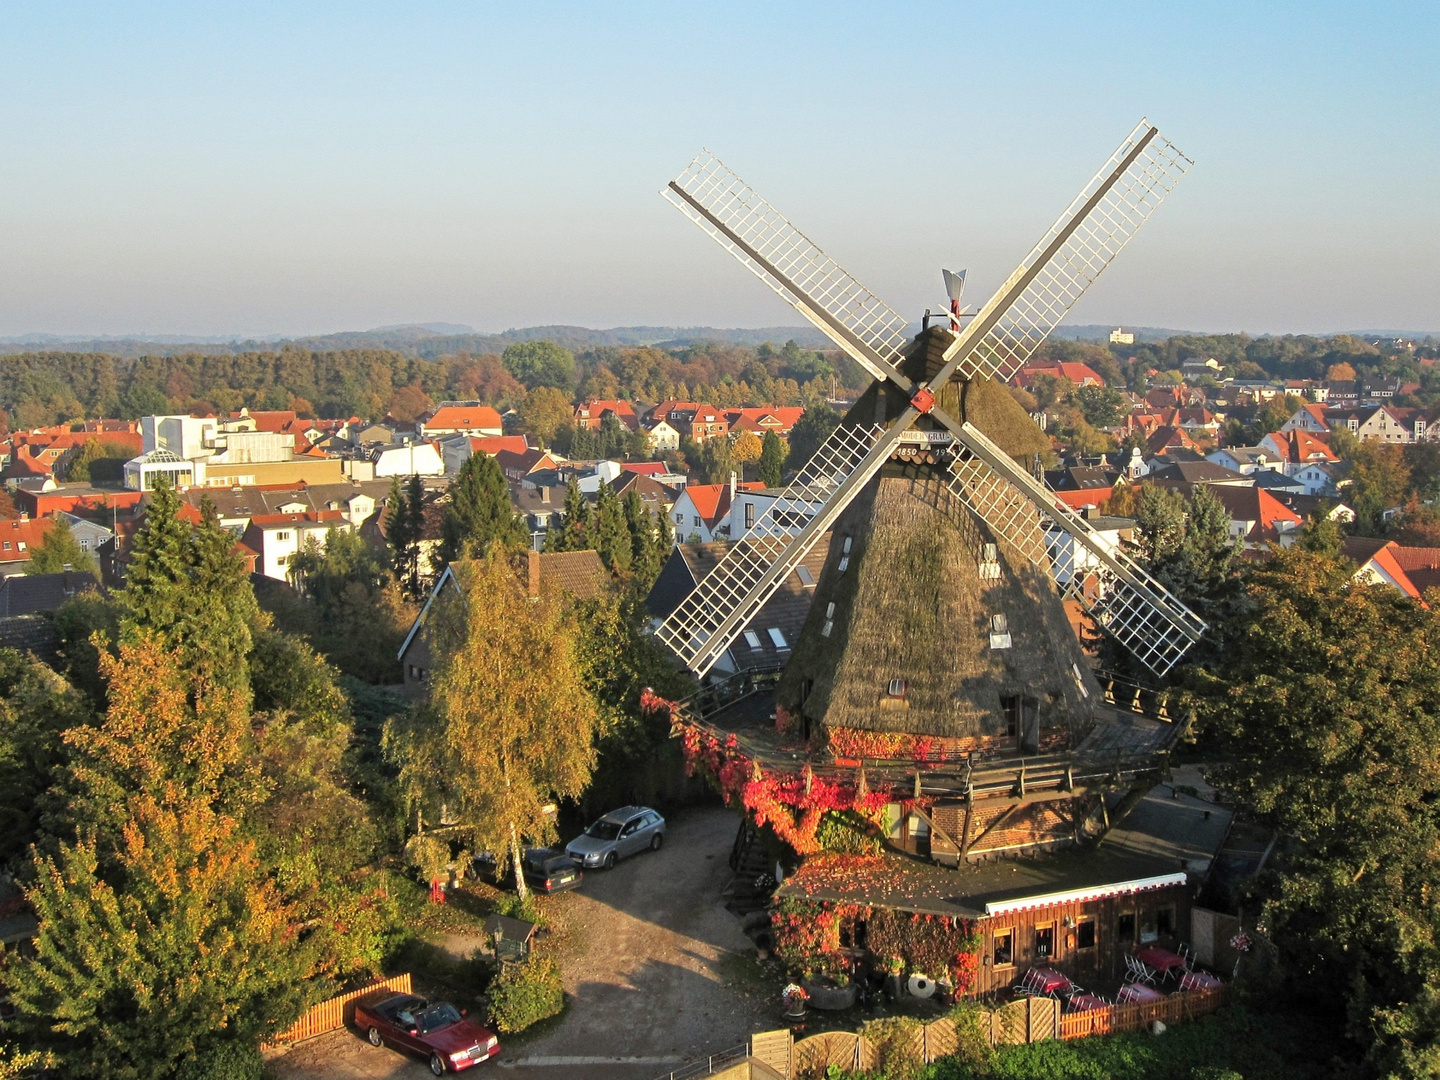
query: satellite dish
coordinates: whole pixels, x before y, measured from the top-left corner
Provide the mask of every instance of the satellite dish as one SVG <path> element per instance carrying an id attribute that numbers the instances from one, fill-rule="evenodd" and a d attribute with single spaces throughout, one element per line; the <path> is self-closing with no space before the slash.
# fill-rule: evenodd
<path id="1" fill-rule="evenodd" d="M 966 271 L 954 272 L 942 268 L 945 286 L 948 297 L 953 302 L 958 302 L 963 292 L 965 281 Z"/>

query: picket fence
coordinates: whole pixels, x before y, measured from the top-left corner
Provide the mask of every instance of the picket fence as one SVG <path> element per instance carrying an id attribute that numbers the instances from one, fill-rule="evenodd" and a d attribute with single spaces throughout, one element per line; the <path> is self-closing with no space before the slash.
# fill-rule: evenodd
<path id="1" fill-rule="evenodd" d="M 1223 1004 L 1227 991 L 1223 988 L 1178 992 L 1156 1003 L 1116 1005 L 1083 1013 L 1064 1014 L 1058 1001 L 1044 997 L 1022 998 L 980 1014 L 982 1027 L 992 1045 L 1014 1045 L 1054 1038 L 1071 1039 L 1093 1035 L 1145 1030 L 1157 1019 L 1169 1025 L 1211 1013 Z M 822 1076 L 829 1065 L 844 1070 L 862 1070 L 878 1068 L 877 1051 L 861 1034 L 838 1031 L 825 1032 L 797 1040 L 785 1029 L 755 1034 L 750 1041 L 751 1056 L 788 1080 Z M 954 1053 L 959 1039 L 953 1022 L 943 1017 L 915 1029 L 911 1056 L 929 1063 Z"/>
<path id="2" fill-rule="evenodd" d="M 288 1029 L 271 1040 L 270 1045 L 275 1046 L 307 1039 L 344 1027 L 354 1011 L 348 1007 L 357 999 L 375 990 L 384 989 L 402 993 L 412 993 L 412 978 L 410 973 L 403 973 L 319 1003 L 311 1007 Z"/>

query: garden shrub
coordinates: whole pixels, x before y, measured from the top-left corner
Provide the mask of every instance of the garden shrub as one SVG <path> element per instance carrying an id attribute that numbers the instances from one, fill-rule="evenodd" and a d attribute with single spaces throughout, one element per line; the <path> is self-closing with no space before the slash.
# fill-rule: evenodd
<path id="1" fill-rule="evenodd" d="M 956 1033 L 956 1050 L 949 1058 L 979 1073 L 983 1073 L 992 1058 L 994 1050 L 989 1040 L 989 1017 L 984 1007 L 972 1000 L 958 1002 L 947 1016 L 954 1025 Z"/>
<path id="2" fill-rule="evenodd" d="M 824 851 L 837 854 L 864 856 L 872 856 L 880 853 L 884 844 L 873 826 L 860 815 L 852 811 L 838 811 L 825 814 L 816 831 L 816 841 Z"/>
<path id="3" fill-rule="evenodd" d="M 257 1047 L 249 1043 L 237 1041 L 225 1041 L 182 1063 L 175 1073 L 175 1080 L 263 1080 L 266 1074 L 264 1061 Z"/>
<path id="4" fill-rule="evenodd" d="M 874 1051 L 880 1073 L 888 1080 L 918 1080 L 925 1067 L 923 1043 L 920 1037 L 922 1024 L 913 1017 L 895 1016 L 868 1021 L 861 1026 L 860 1033 Z"/>
<path id="5" fill-rule="evenodd" d="M 564 992 L 559 972 L 553 960 L 533 956 L 521 963 L 505 965 L 489 985 L 489 1001 L 490 1019 L 497 1030 L 503 1034 L 512 1034 L 523 1030 L 540 1021 L 559 1014 L 564 1008 Z"/>

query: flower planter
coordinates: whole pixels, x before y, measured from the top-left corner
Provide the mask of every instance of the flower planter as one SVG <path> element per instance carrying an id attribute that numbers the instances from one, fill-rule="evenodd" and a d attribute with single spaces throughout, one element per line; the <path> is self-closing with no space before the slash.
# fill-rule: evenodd
<path id="1" fill-rule="evenodd" d="M 842 986 L 836 985 L 832 980 L 822 977 L 814 977 L 803 980 L 803 986 L 809 997 L 807 1004 L 816 1009 L 828 1011 L 839 1011 L 853 1007 L 856 1001 L 857 991 L 853 983 Z"/>

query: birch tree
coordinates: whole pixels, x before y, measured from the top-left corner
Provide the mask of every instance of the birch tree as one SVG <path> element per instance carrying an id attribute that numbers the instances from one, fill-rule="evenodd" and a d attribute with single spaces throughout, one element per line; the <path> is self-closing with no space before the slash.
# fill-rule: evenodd
<path id="1" fill-rule="evenodd" d="M 401 765 L 401 781 L 411 805 L 423 813 L 445 807 L 478 850 L 508 851 L 519 896 L 529 898 L 520 865 L 524 845 L 554 840 L 554 824 L 545 810 L 559 798 L 577 798 L 588 784 L 594 764 L 600 709 L 586 684 L 577 646 L 575 621 L 567 617 L 558 595 L 527 598 L 501 549 L 493 546 L 483 560 L 453 563 L 459 588 L 437 605 L 427 629 L 435 661 L 429 706 L 408 726 L 387 731 L 387 747 Z"/>

